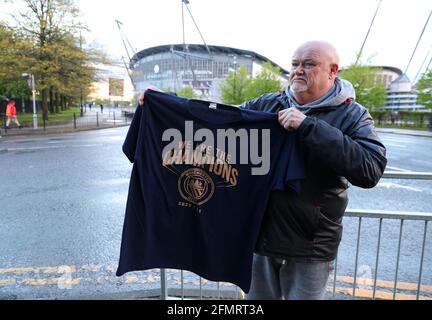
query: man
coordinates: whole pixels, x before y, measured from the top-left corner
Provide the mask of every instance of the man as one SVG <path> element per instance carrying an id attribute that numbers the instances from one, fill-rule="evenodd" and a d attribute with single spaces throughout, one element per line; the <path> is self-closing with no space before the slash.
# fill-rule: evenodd
<path id="1" fill-rule="evenodd" d="M 304 147 L 306 178 L 302 184 L 300 195 L 292 191 L 272 192 L 257 244 L 254 258 L 251 288 L 247 299 L 324 299 L 328 277 L 333 267 L 342 234 L 342 218 L 348 202 L 347 194 L 348 182 L 363 188 L 372 188 L 377 184 L 383 173 L 387 162 L 385 148 L 376 135 L 372 119 L 367 110 L 354 101 L 355 93 L 351 84 L 338 78 L 339 58 L 336 50 L 330 43 L 319 41 L 311 41 L 300 46 L 294 53 L 290 75 L 290 85 L 286 92 L 264 95 L 254 100 L 244 103 L 241 107 L 279 114 L 279 122 L 285 129 L 297 131 L 300 144 Z M 144 93 L 140 97 L 140 106 L 143 102 Z"/>
<path id="2" fill-rule="evenodd" d="M 333 267 L 342 233 L 342 218 L 348 202 L 347 193 L 348 183 L 364 188 L 372 188 L 377 184 L 383 173 L 387 162 L 385 148 L 376 135 L 372 119 L 367 110 L 354 101 L 355 93 L 351 84 L 338 78 L 339 60 L 337 51 L 330 43 L 319 41 L 311 41 L 303 44 L 296 50 L 292 58 L 289 87 L 285 93 L 266 94 L 254 100 L 244 103 L 241 107 L 279 114 L 279 122 L 287 130 L 297 132 L 300 145 L 304 148 L 306 177 L 302 184 L 300 195 L 290 191 L 272 193 L 261 230 L 254 257 L 251 289 L 246 298 L 250 299 L 324 299 L 328 277 Z"/>

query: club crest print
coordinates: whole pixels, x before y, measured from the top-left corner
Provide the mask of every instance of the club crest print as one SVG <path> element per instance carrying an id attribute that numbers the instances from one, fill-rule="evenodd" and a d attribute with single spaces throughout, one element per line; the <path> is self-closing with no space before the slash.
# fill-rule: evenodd
<path id="1" fill-rule="evenodd" d="M 183 172 L 178 181 L 178 187 L 180 195 L 187 201 L 194 204 L 199 206 L 205 203 L 211 199 L 214 193 L 215 187 L 214 183 L 210 176 L 203 170 L 198 168 L 193 168 Z"/>

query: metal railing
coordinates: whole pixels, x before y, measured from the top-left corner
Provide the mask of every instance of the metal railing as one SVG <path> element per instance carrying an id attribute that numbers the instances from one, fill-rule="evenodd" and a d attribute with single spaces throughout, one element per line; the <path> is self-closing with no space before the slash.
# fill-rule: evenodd
<path id="1" fill-rule="evenodd" d="M 396 300 L 398 285 L 398 278 L 400 259 L 404 221 L 424 221 L 423 236 L 421 254 L 415 299 L 418 300 L 420 296 L 421 283 L 423 271 L 424 257 L 428 224 L 432 219 L 432 213 L 424 212 L 402 212 L 386 210 L 369 210 L 347 209 L 345 213 L 345 217 L 354 217 L 358 218 L 358 226 L 354 275 L 352 290 L 352 297 L 356 297 L 358 263 L 362 220 L 365 218 L 379 219 L 379 227 L 377 243 L 377 252 L 375 262 L 375 269 L 372 290 L 372 294 L 370 298 L 376 299 L 377 279 L 379 263 L 381 244 L 383 220 L 387 219 L 400 220 L 397 251 L 396 268 L 392 293 L 392 299 Z M 385 172 L 382 178 L 393 179 L 424 180 L 432 180 L 432 173 L 426 172 Z M 335 296 L 337 275 L 337 259 L 335 265 L 335 269 L 333 277 L 333 297 Z"/>
<path id="2" fill-rule="evenodd" d="M 49 132 L 58 132 L 64 130 L 94 129 L 99 128 L 107 128 L 126 125 L 130 124 L 132 119 L 133 113 L 127 109 L 123 110 L 115 108 L 106 107 L 103 113 L 94 110 L 85 111 L 81 117 L 79 110 L 73 113 L 73 116 L 71 120 L 64 123 L 46 123 L 44 119 L 37 129 L 30 127 L 28 122 L 26 123 L 21 120 L 21 124 L 24 130 L 32 128 L 32 132 L 40 131 Z M 12 132 L 20 131 L 14 127 L 9 129 L 6 125 L 6 116 L 0 118 L 3 120 L 0 129 L 6 135 L 10 134 L 11 130 L 15 130 Z"/>
<path id="3" fill-rule="evenodd" d="M 352 282 L 352 288 L 340 291 L 342 294 L 357 298 L 358 272 L 358 268 L 361 232 L 363 218 L 379 219 L 379 229 L 376 249 L 377 253 L 375 259 L 375 269 L 373 280 L 368 278 L 368 285 L 372 287 L 372 291 L 365 296 L 359 296 L 362 298 L 373 299 L 377 299 L 377 283 L 382 235 L 383 219 L 400 220 L 396 266 L 393 284 L 391 288 L 388 280 L 385 284 L 386 288 L 392 289 L 392 293 L 379 296 L 380 299 L 397 299 L 399 267 L 401 251 L 403 226 L 405 221 L 424 221 L 422 244 L 418 279 L 416 285 L 416 292 L 415 299 L 432 299 L 432 295 L 428 297 L 420 297 L 422 281 L 428 222 L 432 220 L 432 213 L 422 212 L 403 212 L 384 210 L 373 210 L 347 209 L 345 213 L 345 217 L 349 217 L 358 218 L 357 239 L 355 256 L 354 277 L 343 277 L 348 279 L 348 282 Z M 201 299 L 206 298 L 219 299 L 223 298 L 240 299 L 243 297 L 241 290 L 237 287 L 233 286 L 234 289 L 222 292 L 220 288 L 220 283 L 216 283 L 217 288 L 204 291 L 202 287 L 202 279 L 200 276 L 199 289 L 190 289 L 186 292 L 184 288 L 184 272 L 181 270 L 181 290 L 176 290 L 170 289 L 171 296 L 168 291 L 167 271 L 161 268 L 161 286 L 160 299 L 164 300 L 173 298 L 182 299 Z M 432 173 L 426 172 L 385 172 L 383 179 L 432 180 Z M 338 259 L 336 259 L 332 278 L 329 282 L 333 281 L 331 290 L 333 294 L 332 297 L 336 298 L 336 284 L 339 279 L 337 275 Z M 428 292 L 432 293 L 432 285 L 427 287 L 431 287 Z M 405 294 L 404 298 L 408 298 Z"/>

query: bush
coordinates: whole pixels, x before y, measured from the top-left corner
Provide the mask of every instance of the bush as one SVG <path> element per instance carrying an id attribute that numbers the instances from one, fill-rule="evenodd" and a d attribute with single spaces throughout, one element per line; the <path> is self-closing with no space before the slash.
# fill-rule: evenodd
<path id="1" fill-rule="evenodd" d="M 425 111 L 417 111 L 399 110 L 392 114 L 392 112 L 396 111 L 380 110 L 371 110 L 369 111 L 376 124 L 381 125 L 395 125 L 405 127 L 426 128 L 432 113 Z"/>
<path id="2" fill-rule="evenodd" d="M 383 122 L 387 120 L 387 118 L 390 118 L 390 115 L 388 111 L 382 110 L 370 110 L 369 112 L 374 120 L 379 124 L 385 123 Z"/>

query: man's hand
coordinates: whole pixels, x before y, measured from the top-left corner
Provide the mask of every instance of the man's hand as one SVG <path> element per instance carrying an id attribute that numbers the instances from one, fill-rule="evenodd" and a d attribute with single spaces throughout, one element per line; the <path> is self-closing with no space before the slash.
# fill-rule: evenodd
<path id="1" fill-rule="evenodd" d="M 279 112 L 278 117 L 279 115 L 279 122 L 286 130 L 291 131 L 297 130 L 302 123 L 306 117 L 303 113 L 298 110 L 298 109 L 291 107 L 292 108 L 285 109 Z"/>
<path id="2" fill-rule="evenodd" d="M 138 102 L 139 106 L 143 106 L 144 104 L 144 92 L 142 92 L 139 97 Z"/>
<path id="3" fill-rule="evenodd" d="M 154 86 L 149 86 L 145 88 L 147 89 L 146 90 L 140 94 L 138 101 L 139 106 L 143 106 L 144 104 L 145 91 L 147 91 L 148 89 L 161 92 L 165 92 L 164 91 Z"/>

